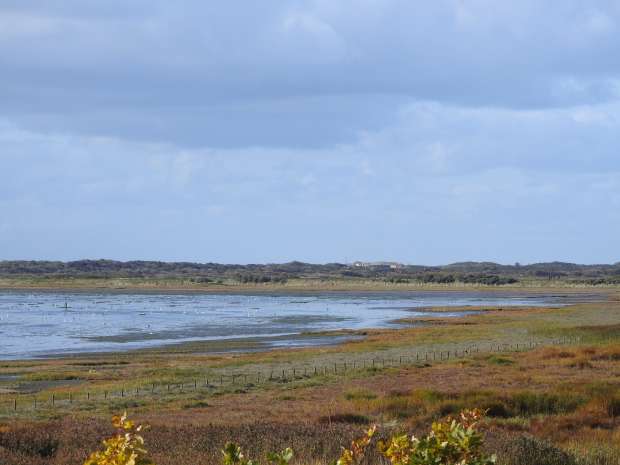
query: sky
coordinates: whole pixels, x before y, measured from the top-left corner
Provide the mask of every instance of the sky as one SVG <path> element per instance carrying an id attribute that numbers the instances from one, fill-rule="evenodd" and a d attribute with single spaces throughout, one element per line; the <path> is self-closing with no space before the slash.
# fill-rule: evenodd
<path id="1" fill-rule="evenodd" d="M 490 0 L 263 0 L 259 1 L 163 0 L 0 0 L 0 259 L 70 260 L 92 258 L 239 263 L 268 263 L 298 260 L 317 263 L 384 260 L 433 265 L 467 260 L 527 263 L 558 260 L 585 263 L 620 262 L 620 1 L 524 0 L 499 2 Z"/>

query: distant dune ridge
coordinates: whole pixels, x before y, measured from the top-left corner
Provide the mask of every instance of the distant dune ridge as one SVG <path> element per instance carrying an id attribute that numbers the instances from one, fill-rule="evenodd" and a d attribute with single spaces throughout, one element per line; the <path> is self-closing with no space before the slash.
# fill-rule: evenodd
<path id="1" fill-rule="evenodd" d="M 395 262 L 366 262 L 313 264 L 296 261 L 278 264 L 231 264 L 149 261 L 120 261 L 99 259 L 63 262 L 59 261 L 0 261 L 0 277 L 7 278 L 127 278 L 190 279 L 197 283 L 207 284 L 212 282 L 269 283 L 284 283 L 293 279 L 362 279 L 383 280 L 390 283 L 430 283 L 447 284 L 457 282 L 473 284 L 500 285 L 517 283 L 523 281 L 562 281 L 578 284 L 620 284 L 620 263 L 587 265 L 561 262 L 538 263 L 522 265 L 518 263 L 507 265 L 488 262 L 462 262 L 439 266 L 412 265 Z"/>

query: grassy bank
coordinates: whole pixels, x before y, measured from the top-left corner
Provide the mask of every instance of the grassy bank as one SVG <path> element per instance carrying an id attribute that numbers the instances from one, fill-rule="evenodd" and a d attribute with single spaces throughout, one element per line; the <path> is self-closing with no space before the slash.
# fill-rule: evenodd
<path id="1" fill-rule="evenodd" d="M 93 278 L 32 276 L 34 277 L 0 277 L 0 289 L 9 290 L 45 290 L 122 291 L 126 290 L 172 292 L 176 291 L 225 293 L 230 292 L 307 292 L 348 291 L 363 292 L 436 290 L 453 291 L 466 290 L 537 292 L 547 292 L 551 290 L 559 290 L 565 292 L 582 292 L 586 290 L 607 292 L 619 289 L 620 285 L 593 285 L 571 282 L 564 280 L 523 279 L 513 284 L 491 285 L 468 283 L 457 281 L 443 284 L 412 281 L 408 282 L 393 282 L 382 278 L 374 279 L 350 278 L 311 278 L 289 279 L 285 282 L 246 283 L 231 279 L 226 279 L 209 282 L 201 282 L 189 277 L 169 278 Z"/>

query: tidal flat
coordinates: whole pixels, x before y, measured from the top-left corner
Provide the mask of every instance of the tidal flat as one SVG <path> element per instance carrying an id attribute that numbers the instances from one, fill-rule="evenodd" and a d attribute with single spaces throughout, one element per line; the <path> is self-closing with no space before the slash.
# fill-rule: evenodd
<path id="1" fill-rule="evenodd" d="M 167 347 L 200 343 L 205 351 L 223 351 L 266 350 L 279 347 L 300 347 L 339 343 L 364 329 L 397 328 L 405 318 L 455 318 L 486 308 L 515 308 L 563 306 L 575 302 L 601 298 L 596 294 L 536 293 L 469 291 L 454 292 L 424 291 L 279 293 L 223 293 L 207 294 L 180 292 L 148 292 L 66 291 L 0 290 L 0 359 L 18 359 L 44 358 L 85 353 L 121 352 L 131 350 Z"/>

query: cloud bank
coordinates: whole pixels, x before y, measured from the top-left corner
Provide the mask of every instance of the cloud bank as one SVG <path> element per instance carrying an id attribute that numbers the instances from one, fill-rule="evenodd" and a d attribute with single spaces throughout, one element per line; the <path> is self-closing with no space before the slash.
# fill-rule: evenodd
<path id="1" fill-rule="evenodd" d="M 319 262 L 361 259 L 388 259 L 431 264 L 462 260 L 615 262 L 620 244 L 620 8 L 616 2 L 538 2 L 440 1 L 429 4 L 388 0 L 264 2 L 185 2 L 183 6 L 162 2 L 8 1 L 0 7 L 0 247 L 4 258 L 133 258 L 235 262 L 265 262 L 297 259 Z"/>

